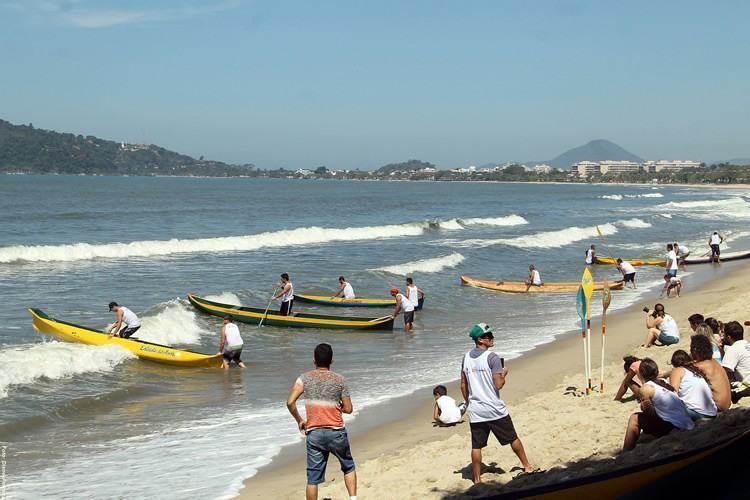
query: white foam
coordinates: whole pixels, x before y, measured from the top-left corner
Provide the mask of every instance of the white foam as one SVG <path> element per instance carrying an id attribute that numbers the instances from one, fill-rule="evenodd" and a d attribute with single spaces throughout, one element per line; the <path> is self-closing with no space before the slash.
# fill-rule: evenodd
<path id="1" fill-rule="evenodd" d="M 630 198 L 661 198 L 665 196 L 661 193 L 644 193 L 646 194 L 626 195 L 625 196 L 625 197 Z"/>
<path id="2" fill-rule="evenodd" d="M 203 297 L 208 300 L 225 304 L 238 306 L 242 305 L 238 296 L 231 292 L 224 292 L 214 295 L 207 295 Z"/>
<path id="3" fill-rule="evenodd" d="M 88 372 L 99 372 L 110 371 L 117 365 L 123 361 L 135 357 L 131 352 L 117 345 L 93 346 L 52 341 L 39 344 L 0 349 L 0 398 L 7 397 L 9 386 L 31 383 L 41 378 L 54 379 L 61 379 Z"/>
<path id="4" fill-rule="evenodd" d="M 750 204 L 740 197 L 727 198 L 727 199 L 674 202 L 658 205 L 652 208 L 662 213 L 667 212 L 679 213 L 686 216 L 702 219 L 731 218 L 745 219 L 750 218 Z"/>
<path id="5" fill-rule="evenodd" d="M 58 262 L 87 260 L 101 258 L 123 258 L 160 256 L 189 253 L 208 253 L 250 251 L 266 248 L 273 248 L 317 244 L 339 241 L 367 240 L 421 235 L 428 229 L 458 229 L 462 227 L 455 221 L 442 222 L 437 221 L 365 227 L 333 228 L 309 227 L 241 236 L 193 239 L 151 240 L 126 243 L 116 243 L 98 244 L 80 243 L 65 245 L 52 245 L 30 246 L 19 245 L 0 248 L 0 263 L 23 262 Z"/>
<path id="6" fill-rule="evenodd" d="M 658 214 L 662 217 L 670 219 L 672 218 L 672 214 L 665 213 L 667 214 Z"/>
<path id="7" fill-rule="evenodd" d="M 198 323 L 195 311 L 182 299 L 174 299 L 157 306 L 159 310 L 154 316 L 145 316 L 141 317 L 142 325 L 134 336 L 145 341 L 168 345 L 185 344 L 194 344 L 199 342 L 202 335 L 210 335 L 211 333 L 201 328 Z"/>
<path id="8" fill-rule="evenodd" d="M 514 226 L 528 224 L 528 222 L 524 217 L 513 214 L 508 216 L 488 218 L 478 218 L 458 219 L 458 221 L 467 226 L 474 225 L 501 226 Z"/>
<path id="9" fill-rule="evenodd" d="M 630 228 L 649 228 L 653 225 L 649 223 L 637 218 L 631 219 L 618 221 L 618 223 L 625 227 Z"/>
<path id="10" fill-rule="evenodd" d="M 374 269 L 374 270 L 399 275 L 407 275 L 413 273 L 435 273 L 447 268 L 453 268 L 464 260 L 464 256 L 459 253 L 453 253 L 446 256 L 429 259 L 421 260 Z"/>
<path id="11" fill-rule="evenodd" d="M 599 233 L 596 226 L 586 227 L 583 228 L 574 226 L 568 228 L 552 231 L 541 232 L 508 239 L 491 239 L 487 240 L 479 239 L 469 239 L 457 241 L 455 240 L 445 242 L 452 246 L 465 247 L 485 247 L 497 245 L 507 245 L 522 248 L 559 248 L 578 241 L 597 237 Z M 617 233 L 617 229 L 614 224 L 609 223 L 598 226 L 603 235 L 611 235 Z"/>
<path id="12" fill-rule="evenodd" d="M 602 195 L 597 198 L 605 199 L 614 200 L 618 201 L 623 199 L 623 196 L 618 194 L 613 194 L 615 195 Z"/>

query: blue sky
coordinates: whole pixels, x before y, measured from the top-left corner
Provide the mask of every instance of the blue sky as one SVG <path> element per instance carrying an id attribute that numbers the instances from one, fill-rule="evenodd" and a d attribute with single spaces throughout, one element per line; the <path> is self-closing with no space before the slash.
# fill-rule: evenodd
<path id="1" fill-rule="evenodd" d="M 154 143 L 187 154 L 237 163 L 251 162 L 263 168 L 289 167 L 372 168 L 416 157 L 446 167 L 510 160 L 544 160 L 595 138 L 608 138 L 642 157 L 717 160 L 750 155 L 750 39 L 747 35 L 750 2 L 638 1 L 309 1 L 191 0 L 182 1 L 38 0 L 0 0 L 0 118 L 16 123 L 119 140 Z"/>

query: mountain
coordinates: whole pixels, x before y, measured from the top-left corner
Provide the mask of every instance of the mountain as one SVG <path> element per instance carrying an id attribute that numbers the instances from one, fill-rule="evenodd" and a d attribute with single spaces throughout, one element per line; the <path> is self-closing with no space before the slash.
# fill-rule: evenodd
<path id="1" fill-rule="evenodd" d="M 16 125 L 0 119 L 0 172 L 120 175 L 171 175 L 194 176 L 236 176 L 249 174 L 251 165 L 239 166 L 229 165 L 221 162 L 200 160 L 153 145 L 137 144 L 125 144 L 89 136 L 78 135 L 34 128 L 32 124 L 26 125 Z"/>
<path id="2" fill-rule="evenodd" d="M 624 160 L 633 161 L 641 163 L 643 159 L 631 153 L 614 143 L 603 139 L 593 140 L 586 144 L 569 150 L 551 160 L 544 162 L 554 167 L 568 170 L 571 165 L 580 161 Z"/>

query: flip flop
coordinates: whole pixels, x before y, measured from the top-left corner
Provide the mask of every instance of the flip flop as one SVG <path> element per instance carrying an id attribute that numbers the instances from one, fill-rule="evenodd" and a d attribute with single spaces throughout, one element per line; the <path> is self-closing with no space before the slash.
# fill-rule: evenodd
<path id="1" fill-rule="evenodd" d="M 545 472 L 542 468 L 537 468 L 532 471 L 527 472 L 523 471 L 514 476 L 514 478 L 519 478 L 532 475 L 541 474 Z"/>

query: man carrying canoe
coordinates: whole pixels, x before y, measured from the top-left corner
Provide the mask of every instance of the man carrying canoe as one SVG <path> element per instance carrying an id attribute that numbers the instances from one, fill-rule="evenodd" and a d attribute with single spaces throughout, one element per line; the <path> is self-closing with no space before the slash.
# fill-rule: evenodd
<path id="1" fill-rule="evenodd" d="M 624 285 L 627 286 L 628 282 L 632 283 L 632 288 L 636 289 L 635 277 L 636 271 L 634 267 L 630 263 L 618 258 L 616 266 L 623 276 Z"/>
<path id="2" fill-rule="evenodd" d="M 109 302 L 109 310 L 115 313 L 117 320 L 108 331 L 109 337 L 115 336 L 119 336 L 122 338 L 130 338 L 141 326 L 141 322 L 137 315 L 128 308 L 123 306 L 119 306 L 116 302 Z M 120 331 L 124 323 L 125 327 Z"/>
<path id="3" fill-rule="evenodd" d="M 281 289 L 279 293 L 274 296 L 272 300 L 279 298 L 282 300 L 280 311 L 280 316 L 287 316 L 291 314 L 293 305 L 294 293 L 293 285 L 288 274 L 283 272 L 280 276 L 282 281 L 281 284 Z"/>
<path id="4" fill-rule="evenodd" d="M 397 288 L 394 287 L 390 289 L 390 293 L 396 300 L 396 306 L 392 315 L 395 319 L 401 311 L 403 311 L 404 319 L 404 331 L 409 332 L 413 330 L 414 312 L 414 305 L 405 295 L 401 294 Z"/>
<path id="5" fill-rule="evenodd" d="M 586 252 L 586 259 L 585 261 L 587 265 L 595 264 L 596 260 L 596 251 L 595 246 L 593 243 L 588 250 Z"/>
<path id="6" fill-rule="evenodd" d="M 335 298 L 343 295 L 343 299 L 352 299 L 356 298 L 353 288 L 350 283 L 347 282 L 344 276 L 341 276 L 337 279 L 339 280 L 340 288 L 336 294 L 330 298 Z"/>
<path id="7" fill-rule="evenodd" d="M 711 262 L 720 263 L 720 245 L 725 239 L 715 230 L 710 237 L 708 241 L 709 246 L 711 250 Z"/>
<path id="8" fill-rule="evenodd" d="M 223 316 L 223 325 L 220 331 L 220 338 L 219 351 L 216 355 L 221 355 L 224 369 L 228 370 L 231 362 L 235 362 L 241 369 L 246 367 L 241 359 L 241 355 L 243 347 L 243 341 L 240 334 L 239 329 L 233 322 L 231 314 Z"/>
<path id="9" fill-rule="evenodd" d="M 673 245 L 673 249 L 677 255 L 678 265 L 680 267 L 684 270 L 686 268 L 685 259 L 690 255 L 690 249 L 686 245 L 675 242 Z"/>

